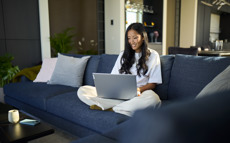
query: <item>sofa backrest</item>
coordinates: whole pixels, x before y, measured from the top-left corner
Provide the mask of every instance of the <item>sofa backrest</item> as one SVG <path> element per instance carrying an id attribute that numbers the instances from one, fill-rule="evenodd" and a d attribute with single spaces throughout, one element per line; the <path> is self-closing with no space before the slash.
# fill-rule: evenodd
<path id="1" fill-rule="evenodd" d="M 94 83 L 94 82 L 92 74 L 93 73 L 97 72 L 98 65 L 100 61 L 101 57 L 100 55 L 91 55 L 90 59 L 89 59 L 86 67 L 85 70 L 83 81 L 83 85 L 92 85 L 93 87 Z"/>
<path id="2" fill-rule="evenodd" d="M 160 56 L 161 61 L 162 75 L 162 79 L 163 83 L 156 86 L 155 92 L 159 95 L 162 100 L 171 99 L 169 100 L 175 99 L 194 98 L 210 81 L 227 67 L 230 63 L 230 58 L 222 57 L 211 57 L 199 56 L 183 55 L 177 54 L 179 55 L 168 55 Z M 103 54 L 101 55 L 92 55 L 88 61 L 84 74 L 83 85 L 90 85 L 94 86 L 94 82 L 93 78 L 92 73 L 96 72 L 99 73 L 110 73 L 117 59 L 118 55 Z M 77 57 L 79 58 L 86 55 L 78 55 L 74 54 L 72 55 L 68 54 L 71 56 Z"/>
<path id="3" fill-rule="evenodd" d="M 107 54 L 103 54 L 101 55 L 91 55 L 91 57 L 88 62 L 86 67 L 84 76 L 83 83 L 85 85 L 90 85 L 94 86 L 94 82 L 93 78 L 92 73 L 109 73 L 111 72 L 114 65 L 118 56 L 118 55 Z"/>
<path id="4" fill-rule="evenodd" d="M 222 57 L 208 57 L 202 56 L 180 55 L 176 55 L 175 58 L 172 68 L 168 92 L 168 97 L 170 100 L 173 99 L 178 99 L 193 98 L 214 78 L 220 73 L 229 65 L 230 65 L 230 58 Z"/>
<path id="5" fill-rule="evenodd" d="M 168 99 L 168 89 L 170 78 L 171 71 L 174 60 L 174 56 L 172 55 L 166 55 L 164 56 L 160 56 L 161 64 L 162 80 L 162 84 L 157 85 L 154 91 L 158 94 L 161 100 L 165 100 Z"/>
<path id="6" fill-rule="evenodd" d="M 111 72 L 114 65 L 118 56 L 119 55 L 111 54 L 93 55 L 87 55 L 71 54 L 67 54 L 65 55 L 72 56 L 78 58 L 80 58 L 84 56 L 90 56 L 89 61 L 88 59 L 87 65 L 85 69 L 83 81 L 83 85 L 90 85 L 94 86 L 94 82 L 93 78 L 92 73 L 109 73 Z"/>
<path id="7" fill-rule="evenodd" d="M 170 77 L 172 67 L 174 59 L 174 56 L 172 55 L 168 55 L 166 56 L 160 56 L 161 62 L 162 73 L 162 77 L 163 83 L 157 86 L 155 90 L 155 92 L 159 95 L 161 99 L 167 99 L 168 97 L 168 89 Z M 97 73 L 110 73 L 112 70 L 117 59 L 118 55 L 104 54 L 103 53 L 100 57 L 100 60 L 98 64 Z M 86 77 L 84 78 L 92 80 L 92 84 L 94 80 Z M 91 66 L 87 66 L 88 69 Z"/>
<path id="8" fill-rule="evenodd" d="M 88 62 L 84 76 L 84 79 L 83 84 L 86 85 L 94 85 L 93 76 L 92 78 L 92 73 L 96 72 L 99 73 L 110 73 L 112 70 L 117 59 L 118 55 L 108 54 L 101 54 L 103 55 L 91 56 L 91 57 Z M 169 55 L 165 56 L 161 56 L 160 58 L 161 60 L 162 76 L 163 83 L 161 84 L 156 86 L 155 92 L 159 95 L 161 99 L 167 99 L 168 97 L 168 90 L 170 75 L 174 59 L 174 56 L 172 55 Z"/>
<path id="9" fill-rule="evenodd" d="M 111 73 L 112 69 L 114 66 L 117 59 L 118 55 L 110 54 L 102 54 L 101 56 L 100 63 L 99 61 L 97 72 L 100 73 Z"/>
<path id="10" fill-rule="evenodd" d="M 92 73 L 109 73 L 111 72 L 114 65 L 118 56 L 118 55 L 107 54 L 103 54 L 101 55 L 89 55 L 91 56 L 90 59 L 89 59 L 85 70 L 83 82 L 83 85 L 90 85 L 94 86 L 94 82 L 93 78 Z"/>

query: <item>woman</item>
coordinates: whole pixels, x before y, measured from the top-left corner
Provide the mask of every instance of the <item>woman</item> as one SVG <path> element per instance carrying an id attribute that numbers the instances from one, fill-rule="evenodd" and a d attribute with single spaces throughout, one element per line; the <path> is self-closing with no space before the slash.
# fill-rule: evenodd
<path id="1" fill-rule="evenodd" d="M 157 52 L 148 48 L 148 38 L 144 28 L 142 24 L 138 23 L 133 23 L 127 28 L 125 36 L 125 50 L 120 53 L 114 66 L 112 70 L 111 74 L 131 74 L 136 75 L 137 83 L 137 87 L 138 96 L 126 101 L 110 99 L 106 99 L 98 98 L 95 87 L 87 86 L 80 87 L 78 91 L 78 96 L 80 100 L 81 100 L 89 106 L 96 105 L 100 107 L 104 110 L 112 107 L 114 111 L 123 114 L 131 116 L 136 110 L 154 106 L 158 106 L 161 102 L 159 97 L 153 90 L 157 84 L 162 84 L 161 71 L 160 60 L 159 56 Z"/>

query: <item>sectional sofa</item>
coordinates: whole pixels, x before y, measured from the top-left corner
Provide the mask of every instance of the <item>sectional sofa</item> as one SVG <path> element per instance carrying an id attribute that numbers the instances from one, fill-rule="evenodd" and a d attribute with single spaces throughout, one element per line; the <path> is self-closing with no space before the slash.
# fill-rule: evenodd
<path id="1" fill-rule="evenodd" d="M 14 106 L 41 119 L 82 138 L 75 142 L 116 142 L 116 138 L 114 135 L 124 129 L 124 124 L 133 118 L 110 111 L 93 110 L 79 100 L 77 94 L 78 87 L 73 87 L 64 85 L 50 84 L 37 82 L 37 83 L 30 81 L 23 81 L 25 82 L 12 83 L 4 86 L 5 100 L 6 103 Z M 196 100 L 196 96 L 219 74 L 227 68 L 230 64 L 230 58 L 220 57 L 209 57 L 185 55 L 166 55 L 160 57 L 161 59 L 163 83 L 156 87 L 155 91 L 160 97 L 162 101 L 162 107 L 167 107 L 177 102 L 186 102 Z M 83 85 L 94 85 L 92 73 L 96 72 L 101 73 L 110 73 L 116 60 L 118 55 L 101 54 L 103 55 L 91 55 L 84 70 Z M 65 56 L 68 56 L 79 58 L 86 56 L 84 55 L 69 54 Z"/>

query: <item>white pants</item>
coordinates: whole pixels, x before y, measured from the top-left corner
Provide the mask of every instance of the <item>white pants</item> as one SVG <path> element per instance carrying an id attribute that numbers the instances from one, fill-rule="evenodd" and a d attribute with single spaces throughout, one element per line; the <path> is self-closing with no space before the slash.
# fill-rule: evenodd
<path id="1" fill-rule="evenodd" d="M 160 105 L 161 101 L 159 97 L 155 92 L 151 90 L 147 90 L 143 92 L 142 92 L 141 96 L 138 96 L 131 99 L 127 101 L 122 100 L 110 99 L 101 98 L 97 97 L 97 95 L 96 88 L 92 86 L 83 86 L 78 89 L 77 94 L 80 100 L 86 104 L 90 106 L 95 105 L 99 106 L 102 110 L 107 110 L 105 109 L 113 108 L 114 112 L 120 113 L 123 114 L 130 116 L 132 116 L 135 111 L 137 110 L 146 108 L 152 106 L 152 107 L 156 107 Z"/>

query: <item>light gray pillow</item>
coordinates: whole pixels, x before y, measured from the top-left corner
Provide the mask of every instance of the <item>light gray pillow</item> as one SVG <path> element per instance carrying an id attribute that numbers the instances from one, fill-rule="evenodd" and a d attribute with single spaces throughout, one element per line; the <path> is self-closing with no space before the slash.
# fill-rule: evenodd
<path id="1" fill-rule="evenodd" d="M 49 82 L 48 80 L 48 84 L 57 84 L 69 86 L 75 87 L 79 87 L 82 85 L 85 68 L 87 64 L 87 62 L 90 57 L 91 56 L 85 56 L 81 58 L 77 58 L 69 56 L 61 55 L 63 54 L 58 53 L 58 57 L 56 65 L 53 73 L 50 80 Z"/>
<path id="2" fill-rule="evenodd" d="M 209 84 L 205 86 L 202 90 L 196 97 L 196 99 L 202 97 L 209 95 L 217 94 L 221 95 L 221 93 L 228 92 L 230 93 L 230 66 L 228 66 L 225 70 L 216 76 Z"/>

